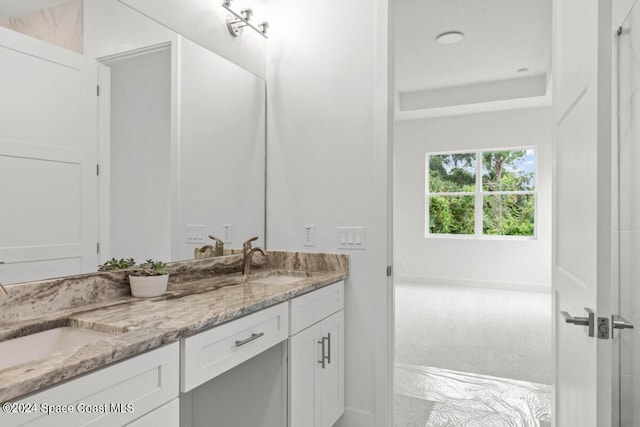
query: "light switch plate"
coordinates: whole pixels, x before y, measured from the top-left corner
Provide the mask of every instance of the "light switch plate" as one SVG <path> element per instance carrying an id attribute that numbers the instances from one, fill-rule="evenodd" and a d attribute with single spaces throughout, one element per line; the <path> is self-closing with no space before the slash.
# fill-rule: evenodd
<path id="1" fill-rule="evenodd" d="M 206 225 L 199 225 L 187 224 L 185 234 L 185 243 L 191 243 L 196 244 L 205 243 L 207 236 L 206 229 Z"/>
<path id="2" fill-rule="evenodd" d="M 234 243 L 233 242 L 233 225 L 231 224 L 222 224 L 223 230 L 223 234 L 222 239 L 223 243 L 228 244 Z"/>
<path id="3" fill-rule="evenodd" d="M 316 243 L 316 238 L 315 233 L 316 235 L 315 225 L 311 224 L 309 225 L 303 225 L 303 230 L 302 243 L 304 247 L 314 247 Z"/>
<path id="4" fill-rule="evenodd" d="M 337 227 L 337 241 L 339 249 L 356 250 L 361 250 L 366 249 L 366 232 L 365 227 Z"/>

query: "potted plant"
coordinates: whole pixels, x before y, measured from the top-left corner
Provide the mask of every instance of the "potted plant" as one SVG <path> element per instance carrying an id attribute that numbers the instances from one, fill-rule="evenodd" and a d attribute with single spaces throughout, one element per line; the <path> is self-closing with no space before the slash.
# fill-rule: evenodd
<path id="1" fill-rule="evenodd" d="M 120 270 L 129 269 L 135 266 L 135 261 L 133 258 L 125 259 L 119 259 L 113 258 L 98 266 L 98 271 L 113 271 Z"/>
<path id="2" fill-rule="evenodd" d="M 129 280 L 131 288 L 131 292 L 134 297 L 153 297 L 162 295 L 166 292 L 169 274 L 167 264 L 161 261 L 155 261 L 149 258 L 146 262 L 132 267 L 132 271 L 129 276 Z"/>

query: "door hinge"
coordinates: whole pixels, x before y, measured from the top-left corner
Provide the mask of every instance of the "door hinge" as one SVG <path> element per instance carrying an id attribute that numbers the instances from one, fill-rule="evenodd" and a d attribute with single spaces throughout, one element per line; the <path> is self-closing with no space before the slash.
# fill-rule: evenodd
<path id="1" fill-rule="evenodd" d="M 96 175 L 99 176 L 100 172 L 99 165 L 98 163 L 96 166 Z"/>
<path id="2" fill-rule="evenodd" d="M 96 253 L 99 254 L 100 254 L 100 244 L 98 241 L 96 244 Z"/>
<path id="3" fill-rule="evenodd" d="M 389 265 L 386 270 L 387 277 L 391 277 L 392 275 L 392 267 L 393 266 Z"/>
<path id="4" fill-rule="evenodd" d="M 97 96 L 100 96 L 100 87 L 101 86 L 97 85 Z"/>
<path id="5" fill-rule="evenodd" d="M 597 337 L 600 339 L 609 339 L 610 335 L 609 318 L 605 317 L 598 317 L 598 328 Z"/>

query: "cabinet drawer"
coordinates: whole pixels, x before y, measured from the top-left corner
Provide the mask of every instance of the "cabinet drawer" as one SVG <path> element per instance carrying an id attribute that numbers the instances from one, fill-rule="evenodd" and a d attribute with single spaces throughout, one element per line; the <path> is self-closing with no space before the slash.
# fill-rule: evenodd
<path id="1" fill-rule="evenodd" d="M 166 346 L 115 364 L 22 399 L 16 403 L 35 405 L 30 407 L 37 408 L 37 412 L 27 413 L 0 413 L 0 426 L 65 426 L 102 426 L 109 427 L 127 424 L 178 396 L 179 374 L 179 342 Z M 68 413 L 57 413 L 46 415 L 44 404 L 50 409 L 66 407 Z"/>
<path id="2" fill-rule="evenodd" d="M 341 281 L 334 284 L 306 294 L 291 300 L 291 310 L 290 314 L 291 318 L 289 335 L 294 335 L 299 332 L 344 308 L 344 282 Z"/>
<path id="3" fill-rule="evenodd" d="M 250 315 L 213 328 L 212 329 L 184 339 L 181 348 L 182 355 L 181 362 L 181 392 L 187 392 L 288 338 L 288 303 L 285 302 Z"/>

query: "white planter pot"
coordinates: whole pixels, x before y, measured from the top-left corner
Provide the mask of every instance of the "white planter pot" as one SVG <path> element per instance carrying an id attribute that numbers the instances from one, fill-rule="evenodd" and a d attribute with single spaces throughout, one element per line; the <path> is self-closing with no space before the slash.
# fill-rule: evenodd
<path id="1" fill-rule="evenodd" d="M 169 275 L 162 275 L 158 276 L 129 276 L 131 292 L 134 297 L 150 297 L 161 296 L 166 292 Z"/>

